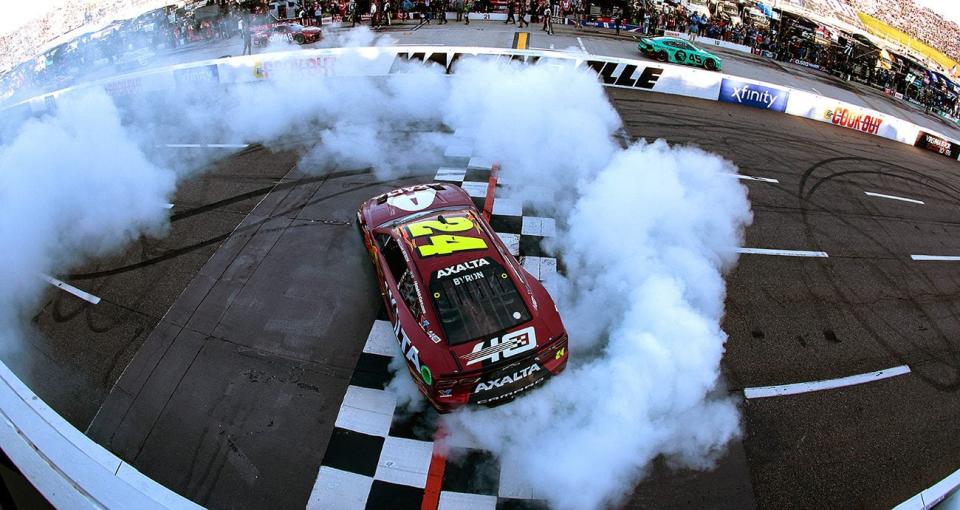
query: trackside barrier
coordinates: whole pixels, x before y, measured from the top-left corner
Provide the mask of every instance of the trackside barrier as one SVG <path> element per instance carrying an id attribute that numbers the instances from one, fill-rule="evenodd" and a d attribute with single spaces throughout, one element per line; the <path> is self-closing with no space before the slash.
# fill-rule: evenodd
<path id="1" fill-rule="evenodd" d="M 702 46 L 708 46 L 710 45 L 738 51 L 746 53 L 752 53 L 753 51 L 751 47 L 746 45 L 733 43 L 728 41 L 702 36 L 697 36 L 694 42 Z M 680 38 L 690 40 L 691 36 L 687 33 L 667 30 L 663 32 L 665 36 Z"/>
<path id="2" fill-rule="evenodd" d="M 225 85 L 264 82 L 281 75 L 305 79 L 358 76 L 386 76 L 406 71 L 421 62 L 432 62 L 448 73 L 455 72 L 458 59 L 477 56 L 537 64 L 586 66 L 595 71 L 605 86 L 645 90 L 737 104 L 794 115 L 933 150 L 956 160 L 960 142 L 934 131 L 870 109 L 810 93 L 763 82 L 688 67 L 626 59 L 588 55 L 578 52 L 442 46 L 396 46 L 390 47 L 312 49 L 200 61 L 122 75 L 37 96 L 6 108 L 3 114 L 35 115 L 55 111 L 58 98 L 92 87 L 101 87 L 118 101 L 173 88 L 188 93 L 199 84 Z M 82 434 L 44 403 L 4 365 L 0 362 L 0 441 L 10 458 L 54 506 L 64 508 L 164 508 L 191 509 L 199 507 L 147 477 Z"/>
<path id="3" fill-rule="evenodd" d="M 598 74 L 606 86 L 639 89 L 739 104 L 782 112 L 929 149 L 956 160 L 960 143 L 946 135 L 871 109 L 808 92 L 778 86 L 774 84 L 682 66 L 627 59 L 588 55 L 578 52 L 442 46 L 393 46 L 385 47 L 313 49 L 209 60 L 132 73 L 46 94 L 18 103 L 19 108 L 33 113 L 46 111 L 55 106 L 58 97 L 79 88 L 101 86 L 116 99 L 180 87 L 189 93 L 191 87 L 200 83 L 228 85 L 269 80 L 271 75 L 284 74 L 306 79 L 333 76 L 378 76 L 404 72 L 404 63 L 410 61 L 429 61 L 441 66 L 448 73 L 455 72 L 455 62 L 466 55 L 523 61 L 529 63 L 547 62 L 590 67 Z"/>
<path id="4" fill-rule="evenodd" d="M 4 365 L 0 362 L 0 444 L 10 459 L 55 508 L 73 508 L 201 509 L 197 505 L 152 480 L 93 441 L 71 425 L 41 400 Z"/>

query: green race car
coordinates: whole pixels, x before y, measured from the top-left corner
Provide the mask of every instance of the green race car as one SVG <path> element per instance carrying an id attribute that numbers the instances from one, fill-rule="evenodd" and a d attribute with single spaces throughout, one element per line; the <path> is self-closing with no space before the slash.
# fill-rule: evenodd
<path id="1" fill-rule="evenodd" d="M 721 59 L 710 53 L 696 47 L 682 39 L 671 37 L 658 37 L 654 38 L 642 38 L 637 46 L 641 53 L 651 58 L 655 58 L 659 61 L 704 67 L 709 70 L 720 71 L 721 67 Z"/>

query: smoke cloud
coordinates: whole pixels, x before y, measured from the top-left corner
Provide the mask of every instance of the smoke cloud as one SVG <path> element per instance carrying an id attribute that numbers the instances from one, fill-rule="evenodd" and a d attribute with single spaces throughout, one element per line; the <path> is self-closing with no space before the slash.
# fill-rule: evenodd
<path id="1" fill-rule="evenodd" d="M 532 66 L 475 58 L 458 61 L 456 75 L 448 76 L 435 66 L 412 64 L 389 78 L 348 77 L 319 79 L 275 68 L 270 80 L 224 90 L 199 86 L 190 94 L 157 94 L 117 106 L 102 90 L 63 98 L 55 115 L 22 124 L 0 148 L 0 242 L 6 243 L 0 264 L 0 316 L 8 325 L 20 325 L 19 314 L 33 307 L 43 285 L 36 274 L 62 272 L 86 259 L 116 250 L 141 235 L 164 235 L 168 202 L 177 184 L 222 152 L 186 153 L 157 148 L 164 143 L 258 143 L 301 147 L 301 172 L 322 173 L 341 168 L 369 167 L 381 180 L 436 167 L 456 130 L 473 132 L 474 154 L 500 163 L 508 197 L 519 198 L 539 215 L 556 217 L 559 231 L 547 248 L 563 260 L 567 272 L 549 283 L 570 335 L 571 360 L 565 373 L 510 404 L 491 409 L 466 409 L 444 418 L 452 438 L 468 438 L 517 467 L 527 485 L 557 508 L 594 508 L 616 503 L 640 481 L 651 461 L 662 454 L 679 466 L 707 469 L 739 431 L 737 403 L 722 394 L 719 372 L 726 336 L 720 328 L 725 290 L 723 275 L 736 262 L 734 251 L 751 216 L 744 188 L 725 174 L 737 171 L 730 162 L 695 148 L 640 141 L 624 150 L 614 140 L 621 121 L 592 72 L 547 62 Z M 412 407 L 423 405 L 401 365 L 390 388 Z M 359 29 L 324 44 L 384 44 Z M 361 49 L 340 59 L 362 74 L 364 60 L 377 55 Z"/>
<path id="2" fill-rule="evenodd" d="M 0 257 L 0 328 L 8 333 L 19 330 L 19 319 L 33 307 L 44 285 L 39 276 L 43 273 L 55 273 L 90 257 L 107 255 L 143 235 L 160 236 L 165 235 L 168 213 L 164 206 L 174 194 L 175 174 L 151 163 L 121 124 L 119 111 L 103 90 L 90 90 L 64 101 L 55 114 L 26 121 L 0 148 L 0 240 L 3 244 Z M 12 337 L 0 346 L 5 352 L 16 345 Z"/>
<path id="3" fill-rule="evenodd" d="M 447 123 L 477 128 L 477 147 L 484 156 L 501 162 L 509 196 L 522 199 L 529 208 L 558 219 L 558 233 L 547 248 L 564 261 L 566 273 L 548 282 L 569 332 L 571 356 L 567 372 L 513 403 L 490 409 L 465 409 L 446 418 L 448 430 L 497 453 L 540 496 L 558 508 L 595 508 L 619 502 L 641 478 L 651 461 L 662 454 L 675 466 L 709 468 L 728 442 L 740 433 L 737 403 L 718 391 L 725 333 L 720 329 L 725 291 L 723 275 L 737 260 L 732 248 L 739 245 L 751 215 L 744 187 L 726 175 L 737 171 L 731 163 L 693 147 L 672 148 L 664 142 L 638 142 L 622 151 L 613 140 L 621 122 L 592 74 L 567 67 L 505 67 L 476 61 L 461 68 L 453 79 L 455 90 L 470 90 L 471 97 L 453 96 Z M 528 98 L 532 89 L 537 100 L 510 104 L 503 97 Z"/>

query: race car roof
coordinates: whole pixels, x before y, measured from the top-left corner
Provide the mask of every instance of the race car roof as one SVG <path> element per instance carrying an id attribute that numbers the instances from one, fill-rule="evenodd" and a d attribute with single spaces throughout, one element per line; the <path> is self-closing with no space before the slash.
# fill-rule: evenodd
<path id="1" fill-rule="evenodd" d="M 448 209 L 433 210 L 394 227 L 396 237 L 403 241 L 416 269 L 421 282 L 427 287 L 437 271 L 459 272 L 458 265 L 470 263 L 479 259 L 487 258 L 501 265 L 507 264 L 497 247 L 496 241 L 490 234 L 491 230 L 483 227 L 486 223 L 472 206 L 452 206 Z"/>

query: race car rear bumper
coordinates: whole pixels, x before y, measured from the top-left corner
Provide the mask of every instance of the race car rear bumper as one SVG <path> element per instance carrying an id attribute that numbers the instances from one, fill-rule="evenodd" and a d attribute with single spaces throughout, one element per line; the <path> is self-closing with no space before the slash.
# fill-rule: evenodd
<path id="1" fill-rule="evenodd" d="M 425 392 L 434 407 L 441 413 L 445 413 L 467 404 L 489 406 L 495 406 L 509 402 L 524 393 L 544 383 L 547 379 L 564 371 L 568 359 L 566 334 L 526 358 L 485 373 L 475 374 L 455 380 L 443 379 L 436 379 L 430 392 Z"/>

